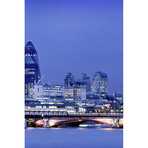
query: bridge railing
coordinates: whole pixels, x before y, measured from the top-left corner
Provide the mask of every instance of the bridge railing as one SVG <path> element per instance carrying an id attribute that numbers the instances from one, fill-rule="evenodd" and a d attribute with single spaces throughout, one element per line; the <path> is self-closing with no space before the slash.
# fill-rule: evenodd
<path id="1" fill-rule="evenodd" d="M 121 113 L 68 113 L 69 116 L 77 116 L 75 115 L 82 116 L 123 116 L 123 114 Z"/>
<path id="2" fill-rule="evenodd" d="M 69 113 L 65 111 L 61 112 L 63 111 L 25 111 L 25 116 L 74 116 L 72 117 L 77 116 L 81 116 L 79 117 L 83 116 L 87 116 L 85 117 L 90 116 L 108 116 L 106 117 L 112 116 L 110 117 L 114 116 L 112 117 L 117 116 L 123 116 L 123 114 L 121 113 Z"/>
<path id="3" fill-rule="evenodd" d="M 50 112 L 45 111 L 47 112 L 39 111 L 40 112 L 34 111 L 26 111 L 25 114 L 26 117 L 27 115 L 30 116 L 68 116 L 68 113 L 66 112 L 56 112 L 48 111 Z"/>

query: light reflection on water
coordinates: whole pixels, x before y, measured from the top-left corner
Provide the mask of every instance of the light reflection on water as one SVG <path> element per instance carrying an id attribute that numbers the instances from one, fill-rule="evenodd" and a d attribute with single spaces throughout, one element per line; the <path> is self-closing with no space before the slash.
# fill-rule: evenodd
<path id="1" fill-rule="evenodd" d="M 29 128 L 25 129 L 25 148 L 123 148 L 123 131 L 122 129 L 106 128 L 84 128 L 80 127 L 76 128 L 72 128 L 68 127 L 70 128 Z"/>
<path id="2" fill-rule="evenodd" d="M 49 129 L 54 130 L 67 129 L 72 129 L 85 130 L 90 130 L 94 129 L 99 130 L 124 130 L 122 129 L 118 128 L 120 129 L 116 128 L 109 128 L 95 127 L 63 127 L 57 128 L 59 127 L 49 128 L 44 128 L 38 127 L 36 128 L 32 127 L 28 127 L 27 130 L 34 130 L 32 129 L 36 130 L 35 129 L 45 130 Z"/>

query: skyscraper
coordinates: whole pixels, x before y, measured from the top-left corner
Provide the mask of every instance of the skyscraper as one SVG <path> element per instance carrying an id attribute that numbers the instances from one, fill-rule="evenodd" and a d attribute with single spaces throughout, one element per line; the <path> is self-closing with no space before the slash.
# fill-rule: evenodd
<path id="1" fill-rule="evenodd" d="M 82 73 L 82 79 L 79 79 L 74 82 L 74 87 L 79 88 L 80 87 L 81 88 L 85 88 L 86 90 L 86 92 L 90 92 L 91 85 L 90 78 L 87 73 Z"/>
<path id="2" fill-rule="evenodd" d="M 66 87 L 73 86 L 74 82 L 74 75 L 73 77 L 72 73 L 68 72 L 70 73 L 67 73 L 66 78 L 64 80 L 64 84 Z"/>
<path id="3" fill-rule="evenodd" d="M 38 57 L 36 50 L 34 46 L 30 40 L 29 40 L 25 46 L 25 97 L 30 97 L 30 88 L 33 88 L 34 84 L 39 84 L 40 82 L 41 75 L 40 72 Z"/>
<path id="4" fill-rule="evenodd" d="M 103 97 L 107 95 L 108 93 L 108 78 L 106 73 L 99 71 L 95 73 L 93 77 L 91 89 L 91 93 L 94 94 L 99 95 L 97 96 Z"/>

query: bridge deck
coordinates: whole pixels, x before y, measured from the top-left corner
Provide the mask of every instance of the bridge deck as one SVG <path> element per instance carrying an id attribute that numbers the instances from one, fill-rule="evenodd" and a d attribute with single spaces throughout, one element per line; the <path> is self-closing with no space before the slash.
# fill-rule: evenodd
<path id="1" fill-rule="evenodd" d="M 40 116 L 49 117 L 123 117 L 123 114 L 121 113 L 70 113 L 63 111 L 65 112 L 57 111 L 25 111 L 25 117 L 30 117 L 28 116 L 33 117 L 39 116 L 38 117 Z"/>

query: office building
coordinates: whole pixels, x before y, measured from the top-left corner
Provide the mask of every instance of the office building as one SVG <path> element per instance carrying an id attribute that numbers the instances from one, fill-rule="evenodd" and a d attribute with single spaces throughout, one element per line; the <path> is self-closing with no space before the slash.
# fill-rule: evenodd
<path id="1" fill-rule="evenodd" d="M 121 102 L 123 102 L 123 94 L 119 94 L 115 93 L 114 96 L 114 98 L 120 101 Z"/>
<path id="2" fill-rule="evenodd" d="M 34 84 L 40 84 L 40 80 L 41 76 L 40 71 L 38 57 L 37 52 L 32 42 L 30 41 L 28 41 L 25 47 L 25 97 L 30 97 L 30 89 L 33 88 Z"/>
<path id="3" fill-rule="evenodd" d="M 62 97 L 64 94 L 64 87 L 61 85 L 51 85 L 45 84 L 43 87 L 43 96 L 46 97 L 50 97 L 48 98 L 53 97 Z"/>
<path id="4" fill-rule="evenodd" d="M 91 89 L 91 93 L 100 96 L 98 97 L 103 97 L 107 96 L 108 92 L 108 78 L 106 73 L 98 71 L 98 72 L 95 73 L 93 77 Z"/>
<path id="5" fill-rule="evenodd" d="M 74 82 L 74 87 L 77 88 L 85 88 L 86 90 L 86 92 L 90 92 L 91 87 L 91 83 L 90 78 L 86 73 L 82 73 L 82 79 L 79 79 Z"/>
<path id="6" fill-rule="evenodd" d="M 67 73 L 67 74 L 64 80 L 64 86 L 66 87 L 73 86 L 74 82 L 74 75 L 73 77 L 72 73 Z"/>
<path id="7" fill-rule="evenodd" d="M 74 100 L 78 101 L 81 100 L 86 100 L 86 89 L 84 88 L 79 88 L 69 87 L 65 87 L 64 92 L 64 96 L 65 100 Z"/>
<path id="8" fill-rule="evenodd" d="M 43 85 L 39 85 L 35 84 L 33 87 L 33 88 L 30 89 L 30 97 L 34 99 L 39 99 L 37 98 L 43 97 Z"/>

